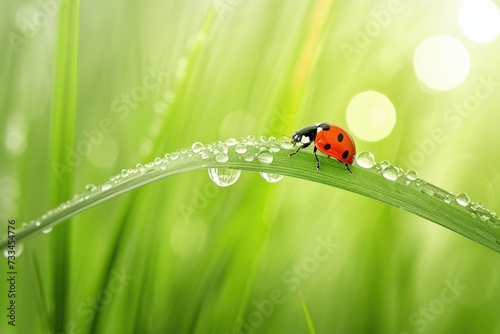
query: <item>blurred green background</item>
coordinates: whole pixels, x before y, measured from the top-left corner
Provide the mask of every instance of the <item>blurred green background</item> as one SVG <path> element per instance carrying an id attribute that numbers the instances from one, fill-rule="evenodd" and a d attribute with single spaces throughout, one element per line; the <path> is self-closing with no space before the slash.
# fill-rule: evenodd
<path id="1" fill-rule="evenodd" d="M 416 169 L 422 178 L 454 193 L 467 192 L 472 198 L 499 213 L 500 73 L 500 39 L 477 42 L 464 32 L 459 19 L 464 1 L 311 1 L 217 0 L 108 2 L 82 1 L 79 7 L 78 42 L 77 108 L 74 122 L 54 118 L 54 107 L 62 97 L 56 90 L 56 67 L 63 53 L 57 47 L 59 5 L 56 0 L 1 2 L 0 188 L 3 236 L 8 219 L 16 219 L 18 226 L 60 204 L 62 190 L 80 194 L 88 183 L 99 184 L 124 169 L 192 144 L 249 135 L 281 136 L 318 121 L 333 122 L 352 131 L 359 151 L 372 151 L 377 159 Z M 237 183 L 227 188 L 217 187 L 202 170 L 163 180 L 103 204 L 24 242 L 24 250 L 18 261 L 16 333 L 312 333 L 363 333 L 500 333 L 500 279 L 499 256 L 491 250 L 421 218 L 367 198 L 325 186 L 288 178 L 273 184 L 265 182 L 257 173 L 243 173 Z M 470 69 L 449 89 L 432 89 L 416 73 L 413 56 L 421 42 L 432 35 L 449 35 L 468 50 Z M 395 107 L 394 127 L 369 142 L 346 121 L 346 111 L 352 97 L 367 90 L 385 94 Z M 74 158 L 70 180 L 58 181 L 53 158 L 55 145 Z M 2 263 L 0 332 L 14 333 L 5 316 L 7 305 L 6 261 Z M 74 131 L 74 142 L 54 142 L 55 134 L 67 128 Z M 375 127 L 385 127 L 392 119 L 371 119 Z M 60 82 L 60 93 L 72 82 Z"/>

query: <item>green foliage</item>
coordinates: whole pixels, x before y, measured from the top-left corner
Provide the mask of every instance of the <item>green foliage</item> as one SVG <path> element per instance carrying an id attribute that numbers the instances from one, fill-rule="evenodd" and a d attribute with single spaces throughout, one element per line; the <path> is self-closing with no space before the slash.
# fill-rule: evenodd
<path id="1" fill-rule="evenodd" d="M 8 219 L 15 219 L 23 254 L 17 258 L 17 325 L 15 330 L 2 319 L 1 333 L 368 333 L 500 333 L 498 313 L 500 299 L 497 219 L 480 220 L 477 202 L 499 213 L 498 103 L 499 43 L 470 43 L 460 31 L 456 19 L 460 3 L 404 2 L 384 22 L 384 26 L 359 46 L 359 31 L 375 20 L 373 12 L 389 10 L 389 3 L 314 1 L 144 1 L 121 5 L 115 2 L 42 1 L 2 2 L 0 29 L 5 42 L 0 57 L 2 80 L 0 94 L 0 179 L 2 220 L 0 234 L 4 236 Z M 228 162 L 193 157 L 171 161 L 167 168 L 141 174 L 137 163 L 145 163 L 198 141 L 205 142 L 251 134 L 277 137 L 318 121 L 334 122 L 347 129 L 345 109 L 353 96 L 369 89 L 388 95 L 397 110 L 397 124 L 389 136 L 377 142 L 364 142 L 355 136 L 358 150 L 373 152 L 378 160 L 387 160 L 400 167 L 416 169 L 428 183 L 406 185 L 406 179 L 386 180 L 377 169 L 354 167 L 350 176 L 338 162 L 321 157 L 322 171 L 316 172 L 310 151 L 289 158 L 287 148 L 275 153 L 272 164 L 245 161 L 230 148 Z M 470 51 L 471 71 L 462 85 L 445 92 L 431 92 L 418 82 L 412 66 L 413 51 L 421 40 L 432 34 L 449 34 L 462 41 Z M 210 166 L 245 170 L 231 187 L 217 187 L 206 174 Z M 465 191 L 476 205 L 476 218 L 470 210 L 445 197 Z M 258 171 L 276 172 L 286 176 L 275 184 L 264 181 Z M 124 182 L 108 176 L 127 173 L 130 166 L 139 170 Z M 0 306 L 5 309 L 9 299 L 1 284 Z M 61 209 L 44 217 L 44 213 L 62 203 Z M 484 97 L 471 109 L 476 92 Z M 47 233 L 48 224 L 65 221 Z M 39 224 L 28 225 L 34 217 L 42 217 Z M 102 193 L 102 186 L 111 182 L 112 187 Z M 95 191 L 89 183 L 101 183 Z M 84 194 L 71 202 L 73 194 Z"/>

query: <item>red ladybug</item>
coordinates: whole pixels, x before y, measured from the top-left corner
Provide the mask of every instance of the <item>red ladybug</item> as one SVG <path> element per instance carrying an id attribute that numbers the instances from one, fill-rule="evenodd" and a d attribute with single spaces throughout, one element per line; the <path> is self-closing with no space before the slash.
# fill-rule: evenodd
<path id="1" fill-rule="evenodd" d="M 297 150 L 288 156 L 292 156 L 298 153 L 302 149 L 307 147 L 314 142 L 314 148 L 313 152 L 316 160 L 316 167 L 319 172 L 320 169 L 320 164 L 316 152 L 318 150 L 330 157 L 330 156 L 345 164 L 347 170 L 351 175 L 352 173 L 349 167 L 353 163 L 356 152 L 355 144 L 353 139 L 346 131 L 339 127 L 332 124 L 322 123 L 315 123 L 317 124 L 305 127 L 293 133 L 291 138 L 291 142 L 294 146 L 298 143 L 302 144 Z"/>

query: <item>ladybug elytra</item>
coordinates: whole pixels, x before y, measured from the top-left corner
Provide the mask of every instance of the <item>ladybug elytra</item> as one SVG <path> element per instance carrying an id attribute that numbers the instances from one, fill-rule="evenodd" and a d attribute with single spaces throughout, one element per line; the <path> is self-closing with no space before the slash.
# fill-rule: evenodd
<path id="1" fill-rule="evenodd" d="M 294 152 L 288 156 L 292 156 L 296 154 L 302 149 L 306 148 L 312 143 L 314 143 L 314 147 L 313 151 L 316 161 L 316 167 L 319 172 L 320 168 L 320 164 L 316 152 L 318 150 L 330 157 L 332 157 L 345 164 L 347 170 L 351 175 L 352 173 L 348 165 L 352 165 L 356 151 L 355 143 L 351 136 L 343 129 L 332 124 L 324 123 L 317 123 L 313 125 L 305 127 L 293 133 L 291 139 L 291 143 L 295 146 L 297 143 L 302 145 Z"/>

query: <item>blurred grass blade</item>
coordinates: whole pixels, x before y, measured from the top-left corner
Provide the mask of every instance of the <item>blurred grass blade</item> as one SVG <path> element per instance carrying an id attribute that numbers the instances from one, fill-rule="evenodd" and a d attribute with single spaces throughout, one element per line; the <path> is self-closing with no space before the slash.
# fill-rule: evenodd
<path id="1" fill-rule="evenodd" d="M 77 104 L 78 84 L 79 0 L 71 0 L 61 4 L 59 14 L 55 66 L 55 84 L 53 101 L 51 141 L 52 151 L 51 198 L 51 204 L 56 205 L 70 197 L 73 192 L 74 173 L 72 168 L 61 167 L 70 159 L 68 147 L 74 147 L 75 139 L 75 128 Z M 70 245 L 71 224 L 67 224 L 53 233 L 54 283 L 54 333 L 60 333 L 65 331 L 66 317 L 66 307 L 68 299 Z"/>
<path id="2" fill-rule="evenodd" d="M 312 320 L 305 301 L 303 294 L 301 293 L 300 295 L 302 307 L 306 321 L 308 328 L 309 334 L 316 334 Z"/>

